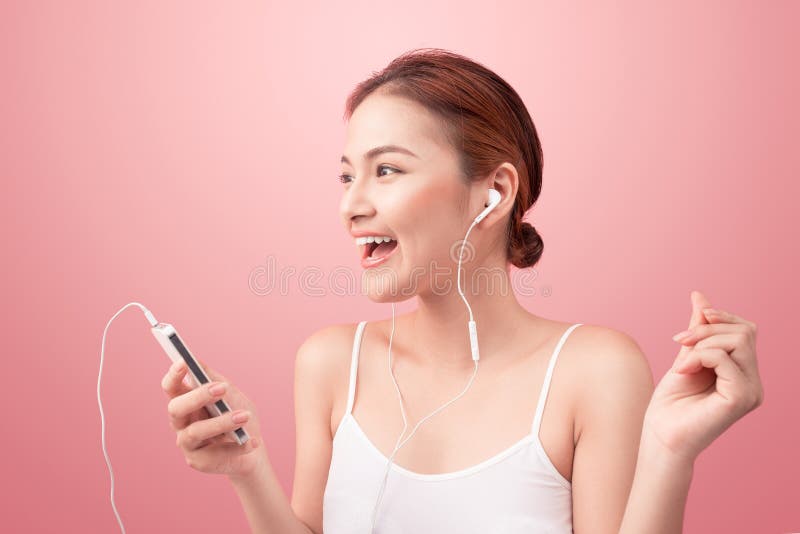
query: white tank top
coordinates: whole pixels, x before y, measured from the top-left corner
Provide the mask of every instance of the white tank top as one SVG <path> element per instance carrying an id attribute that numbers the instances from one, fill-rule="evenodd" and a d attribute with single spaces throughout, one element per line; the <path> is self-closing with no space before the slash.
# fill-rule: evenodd
<path id="1" fill-rule="evenodd" d="M 377 515 L 375 534 L 546 534 L 572 533 L 572 502 L 571 483 L 560 474 L 549 459 L 538 437 L 544 406 L 557 357 L 568 336 L 580 323 L 569 326 L 558 342 L 551 357 L 540 394 L 530 434 L 494 456 L 473 466 L 449 473 L 423 474 L 392 464 Z M 347 408 L 334 436 L 331 461 L 323 499 L 323 534 L 370 534 L 373 511 L 383 479 L 388 459 L 366 435 L 352 414 L 361 339 L 366 321 L 361 321 L 356 329 L 352 357 Z M 436 424 L 432 417 L 426 424 Z"/>

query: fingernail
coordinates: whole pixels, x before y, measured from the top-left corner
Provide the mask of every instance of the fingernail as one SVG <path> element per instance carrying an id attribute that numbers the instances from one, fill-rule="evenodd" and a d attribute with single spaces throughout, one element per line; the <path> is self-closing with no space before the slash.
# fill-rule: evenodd
<path id="1" fill-rule="evenodd" d="M 226 384 L 222 383 L 219 383 L 214 385 L 209 388 L 209 392 L 213 395 L 216 396 L 222 395 L 226 390 Z"/>
<path id="2" fill-rule="evenodd" d="M 686 339 L 691 336 L 691 331 L 687 330 L 674 335 L 672 339 L 675 341 L 681 341 Z"/>
<path id="3" fill-rule="evenodd" d="M 232 421 L 235 423 L 242 423 L 248 420 L 249 416 L 249 412 L 245 411 L 239 411 L 234 413 L 232 417 Z"/>

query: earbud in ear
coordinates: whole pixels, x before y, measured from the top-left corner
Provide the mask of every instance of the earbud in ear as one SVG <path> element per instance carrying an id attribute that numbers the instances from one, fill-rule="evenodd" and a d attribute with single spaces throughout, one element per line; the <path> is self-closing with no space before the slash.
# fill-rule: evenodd
<path id="1" fill-rule="evenodd" d="M 490 189 L 488 190 L 489 198 L 489 203 L 488 205 L 492 207 L 496 206 L 500 202 L 501 198 L 502 198 L 500 193 L 496 190 L 494 189 Z"/>
<path id="2" fill-rule="evenodd" d="M 501 194 L 496 190 L 492 188 L 488 190 L 489 195 L 489 199 L 488 204 L 484 210 L 475 218 L 475 224 L 479 223 L 490 212 L 497 206 L 502 198 Z"/>

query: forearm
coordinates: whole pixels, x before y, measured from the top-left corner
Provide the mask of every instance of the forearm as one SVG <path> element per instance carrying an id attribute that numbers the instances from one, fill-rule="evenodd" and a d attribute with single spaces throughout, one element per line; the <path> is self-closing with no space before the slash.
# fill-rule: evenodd
<path id="1" fill-rule="evenodd" d="M 643 434 L 640 445 L 634 478 L 620 529 L 620 534 L 639 534 L 643 532 L 650 534 L 678 534 L 682 533 L 685 507 L 693 473 L 693 461 L 679 459 L 669 453 L 653 437 Z"/>
<path id="2" fill-rule="evenodd" d="M 258 468 L 250 477 L 243 479 L 229 478 L 241 502 L 253 534 L 316 534 L 296 517 L 266 455 Z"/>

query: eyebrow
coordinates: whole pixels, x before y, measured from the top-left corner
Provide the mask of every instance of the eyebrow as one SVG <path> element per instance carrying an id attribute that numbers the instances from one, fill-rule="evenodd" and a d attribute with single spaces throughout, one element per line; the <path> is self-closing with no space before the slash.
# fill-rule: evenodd
<path id="1" fill-rule="evenodd" d="M 383 145 L 371 149 L 365 154 L 364 159 L 369 160 L 378 155 L 389 152 L 394 152 L 406 154 L 414 157 L 419 158 L 416 154 L 407 149 L 397 145 Z M 343 163 L 347 163 L 348 165 L 352 165 L 348 158 L 342 154 L 341 161 Z"/>

